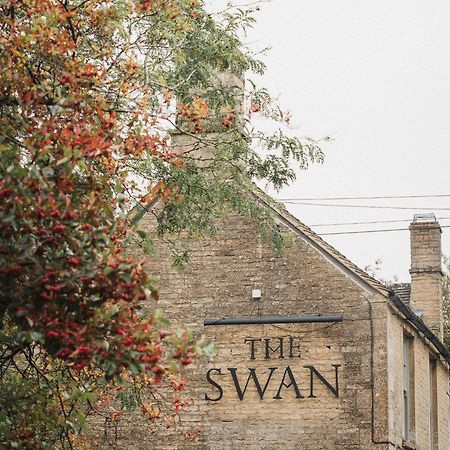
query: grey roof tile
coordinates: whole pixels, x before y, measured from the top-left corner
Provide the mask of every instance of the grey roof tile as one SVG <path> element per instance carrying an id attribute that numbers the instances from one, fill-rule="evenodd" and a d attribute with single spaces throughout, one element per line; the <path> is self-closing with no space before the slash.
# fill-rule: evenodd
<path id="1" fill-rule="evenodd" d="M 396 283 L 388 286 L 390 288 L 396 293 L 405 304 L 409 305 L 410 301 L 411 291 L 411 284 L 409 283 Z"/>

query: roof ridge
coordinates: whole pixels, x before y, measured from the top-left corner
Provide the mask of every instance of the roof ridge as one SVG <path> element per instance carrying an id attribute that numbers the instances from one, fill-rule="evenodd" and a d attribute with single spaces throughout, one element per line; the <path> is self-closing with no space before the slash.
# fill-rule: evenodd
<path id="1" fill-rule="evenodd" d="M 330 244 L 323 239 L 316 233 L 292 214 L 281 204 L 260 189 L 254 182 L 252 192 L 259 200 L 263 202 L 298 230 L 314 242 L 326 252 L 336 259 L 350 271 L 364 282 L 383 295 L 387 298 L 392 290 L 370 275 L 354 263 Z"/>

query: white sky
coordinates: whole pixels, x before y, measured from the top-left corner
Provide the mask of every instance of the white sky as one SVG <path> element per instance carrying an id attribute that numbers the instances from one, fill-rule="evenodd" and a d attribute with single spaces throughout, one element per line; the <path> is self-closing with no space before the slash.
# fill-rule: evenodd
<path id="1" fill-rule="evenodd" d="M 446 0 L 274 0 L 261 4 L 261 11 L 256 15 L 257 23 L 247 39 L 253 49 L 271 46 L 271 51 L 263 58 L 269 68 L 261 81 L 274 95 L 279 95 L 280 103 L 294 115 L 292 123 L 298 136 L 309 135 L 317 137 L 332 135 L 335 141 L 322 145 L 327 160 L 324 164 L 300 173 L 297 182 L 274 197 L 352 197 L 357 196 L 450 194 L 449 178 L 450 116 L 450 2 Z M 396 232 L 330 236 L 324 238 L 362 268 L 378 259 L 382 260 L 381 278 L 392 278 L 395 274 L 403 281 L 409 281 L 409 232 Z M 328 223 L 410 219 L 416 211 L 286 205 L 290 211 L 307 225 Z M 333 203 L 449 208 L 449 212 L 435 210 L 436 217 L 450 217 L 450 197 L 442 198 L 342 201 Z M 312 228 L 318 233 L 381 228 L 408 228 L 406 223 Z M 443 252 L 450 256 L 449 228 L 443 228 Z M 221 0 L 210 0 L 215 9 L 225 3 Z M 440 221 L 442 225 L 450 225 L 449 219 Z"/>

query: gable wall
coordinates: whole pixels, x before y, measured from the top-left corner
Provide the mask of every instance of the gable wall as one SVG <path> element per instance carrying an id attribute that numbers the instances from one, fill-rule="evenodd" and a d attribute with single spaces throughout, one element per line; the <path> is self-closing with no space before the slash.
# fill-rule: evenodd
<path id="1" fill-rule="evenodd" d="M 203 428 L 196 443 L 181 440 L 173 430 L 159 435 L 154 448 L 267 449 L 354 449 L 389 448 L 384 442 L 387 435 L 387 371 L 384 358 L 386 354 L 386 305 L 382 297 L 358 286 L 301 238 L 293 235 L 291 243 L 282 254 L 274 253 L 267 242 L 262 241 L 254 223 L 246 218 L 231 216 L 218 227 L 220 231 L 216 237 L 193 242 L 190 248 L 190 261 L 182 272 L 173 269 L 169 252 L 161 246 L 159 255 L 148 262 L 148 271 L 158 279 L 161 305 L 176 325 L 191 327 L 199 335 L 203 333 L 216 342 L 217 353 L 209 361 L 205 356 L 189 369 L 188 391 L 193 403 L 188 409 L 183 422 Z M 203 327 L 203 319 L 224 317 L 318 315 L 344 315 L 342 323 L 220 326 Z M 243 400 L 239 399 L 230 368 L 234 370 L 242 389 L 250 370 L 254 368 L 261 386 L 267 381 L 271 367 L 273 372 L 262 400 L 251 379 Z M 312 366 L 335 388 L 335 365 L 339 365 L 339 398 L 314 375 L 314 398 L 309 398 L 311 369 L 304 366 Z M 281 338 L 284 344 L 284 359 L 273 351 L 266 360 L 262 346 L 266 338 L 274 349 Z M 212 399 L 218 398 L 219 389 L 205 380 L 208 369 L 221 369 L 211 372 L 211 378 L 223 388 L 223 395 L 219 401 L 205 401 L 205 394 Z M 297 398 L 288 372 L 289 366 L 303 398 Z M 300 351 L 294 350 L 292 359 L 287 350 L 290 337 L 296 345 L 300 342 Z M 252 300 L 251 293 L 254 288 L 262 290 L 262 300 Z M 252 360 L 250 344 L 246 339 L 262 339 L 255 342 L 255 354 Z M 151 230 L 151 219 L 146 215 L 141 228 Z M 372 400 L 376 413 L 372 418 Z M 375 445 L 371 437 L 383 443 Z M 147 448 L 134 442 L 135 448 Z"/>

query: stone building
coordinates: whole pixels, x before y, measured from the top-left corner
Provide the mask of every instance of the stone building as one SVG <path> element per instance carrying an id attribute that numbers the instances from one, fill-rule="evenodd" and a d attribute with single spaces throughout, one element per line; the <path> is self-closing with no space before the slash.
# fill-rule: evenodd
<path id="1" fill-rule="evenodd" d="M 203 357 L 194 364 L 189 373 L 188 393 L 192 403 L 183 416 L 184 423 L 200 430 L 197 441 L 184 441 L 171 429 L 154 441 L 153 449 L 191 448 L 206 449 L 390 449 L 443 450 L 449 448 L 449 370 L 450 354 L 443 344 L 442 282 L 440 238 L 441 230 L 433 216 L 416 216 L 410 227 L 411 239 L 411 284 L 388 287 L 370 277 L 283 208 L 255 188 L 255 200 L 272 212 L 283 233 L 290 237 L 283 253 L 278 253 L 259 235 L 257 223 L 250 218 L 233 215 L 221 218 L 216 236 L 190 242 L 190 261 L 182 271 L 175 269 L 168 251 L 161 245 L 158 255 L 149 262 L 149 272 L 157 277 L 161 305 L 176 325 L 192 328 L 198 336 L 203 334 L 214 341 L 217 351 L 211 358 Z M 141 220 L 141 228 L 151 230 L 154 224 L 148 213 Z M 147 448 L 136 436 L 132 447 Z"/>
<path id="2" fill-rule="evenodd" d="M 194 441 L 183 440 L 174 429 L 159 433 L 153 443 L 141 442 L 138 429 L 132 432 L 126 448 L 185 449 L 278 449 L 295 450 L 370 449 L 439 450 L 449 449 L 449 374 L 450 354 L 443 342 L 441 229 L 433 216 L 416 216 L 410 227 L 411 241 L 411 283 L 388 287 L 369 276 L 278 204 L 255 187 L 253 194 L 256 202 L 271 212 L 287 242 L 283 252 L 279 253 L 260 235 L 258 222 L 248 217 L 231 214 L 218 220 L 216 236 L 185 242 L 190 252 L 190 261 L 182 271 L 174 268 L 171 252 L 161 244 L 155 257 L 148 262 L 149 273 L 156 278 L 162 307 L 176 326 L 189 327 L 199 336 L 204 335 L 215 343 L 216 353 L 211 358 L 201 357 L 189 370 L 188 395 L 192 403 L 183 414 L 184 424 L 200 433 Z M 153 215 L 141 213 L 140 227 L 151 233 L 154 227 Z M 189 147 L 189 138 L 177 135 L 173 143 L 176 152 Z M 244 80 L 228 75 L 224 80 L 241 90 Z"/>

